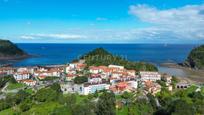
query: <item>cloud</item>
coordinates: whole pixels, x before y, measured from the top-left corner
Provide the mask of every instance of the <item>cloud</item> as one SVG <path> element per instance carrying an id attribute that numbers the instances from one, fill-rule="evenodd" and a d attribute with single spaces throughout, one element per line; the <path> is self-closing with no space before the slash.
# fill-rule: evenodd
<path id="1" fill-rule="evenodd" d="M 29 40 L 44 39 L 58 39 L 59 40 L 60 39 L 65 40 L 69 40 L 80 39 L 85 38 L 87 37 L 82 35 L 68 34 L 29 34 L 31 35 L 26 35 L 20 36 L 20 38 Z"/>
<path id="2" fill-rule="evenodd" d="M 109 20 L 107 18 L 99 17 L 97 17 L 96 20 L 99 21 L 104 21 Z"/>
<path id="3" fill-rule="evenodd" d="M 183 42 L 190 43 L 192 42 L 197 43 L 204 42 L 204 4 L 200 5 L 189 5 L 178 8 L 166 9 L 159 9 L 155 7 L 147 5 L 131 5 L 129 8 L 129 14 L 133 15 L 143 23 L 148 23 L 149 27 L 127 28 L 119 28 L 105 29 L 99 28 L 79 29 L 81 28 L 67 30 L 60 34 L 35 34 L 25 35 L 21 36 L 22 39 L 33 40 L 37 40 L 42 39 L 47 41 L 56 40 L 76 42 L 89 43 L 95 43 L 93 42 L 102 43 L 141 43 L 139 42 L 146 43 L 162 43 L 166 42 L 177 43 L 185 43 Z M 99 17 L 95 20 L 101 21 L 108 19 Z M 93 23 L 89 25 L 94 25 Z M 137 22 L 134 23 L 137 24 Z"/>
<path id="4" fill-rule="evenodd" d="M 30 40 L 34 40 L 35 38 L 35 37 L 28 35 L 24 35 L 20 36 L 21 39 Z"/>
<path id="5" fill-rule="evenodd" d="M 160 39 L 164 38 L 171 37 L 171 39 L 175 39 L 196 40 L 204 40 L 204 4 L 202 5 L 189 5 L 178 8 L 175 8 L 163 10 L 158 9 L 158 8 L 146 5 L 131 5 L 129 8 L 129 12 L 132 16 L 133 15 L 143 22 L 151 24 L 151 27 L 145 28 L 142 29 L 140 34 L 146 35 L 147 36 L 148 35 L 144 33 L 151 33 L 152 37 L 156 39 Z"/>

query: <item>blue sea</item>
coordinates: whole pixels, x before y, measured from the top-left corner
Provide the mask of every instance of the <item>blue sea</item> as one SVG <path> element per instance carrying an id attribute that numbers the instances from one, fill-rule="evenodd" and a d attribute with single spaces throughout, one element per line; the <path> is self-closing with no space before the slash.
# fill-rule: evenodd
<path id="1" fill-rule="evenodd" d="M 190 44 L 191 45 L 171 44 L 33 44 L 28 43 L 24 44 L 17 44 L 19 47 L 28 53 L 32 55 L 34 55 L 34 57 L 26 59 L 19 61 L 11 61 L 7 62 L 3 61 L 0 63 L 13 63 L 14 66 L 24 66 L 43 65 L 64 64 L 69 63 L 69 62 L 94 49 L 100 47 L 104 48 L 115 55 L 117 55 L 122 56 L 122 57 L 132 61 L 141 61 L 150 62 L 156 64 L 158 64 L 166 62 L 176 62 L 176 63 L 184 61 L 189 53 L 196 45 Z"/>

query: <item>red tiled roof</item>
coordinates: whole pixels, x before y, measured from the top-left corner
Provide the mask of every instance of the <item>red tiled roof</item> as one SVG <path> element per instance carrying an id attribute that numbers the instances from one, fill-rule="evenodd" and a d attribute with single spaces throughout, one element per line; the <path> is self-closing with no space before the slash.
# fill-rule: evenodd
<path id="1" fill-rule="evenodd" d="M 77 75 L 71 74 L 67 74 L 67 77 L 75 77 Z"/>
<path id="2" fill-rule="evenodd" d="M 41 76 L 43 75 L 39 76 L 38 77 L 38 78 L 43 79 L 47 78 L 45 77 L 47 76 Z"/>
<path id="3" fill-rule="evenodd" d="M 117 87 L 127 87 L 129 85 L 125 82 L 119 82 L 117 85 Z"/>
<path id="4" fill-rule="evenodd" d="M 145 86 L 148 88 L 152 87 L 153 85 L 152 81 L 148 80 L 146 81 L 145 82 Z"/>
<path id="5" fill-rule="evenodd" d="M 18 80 L 21 82 L 37 82 L 35 81 L 30 79 L 27 79 L 23 80 Z"/>

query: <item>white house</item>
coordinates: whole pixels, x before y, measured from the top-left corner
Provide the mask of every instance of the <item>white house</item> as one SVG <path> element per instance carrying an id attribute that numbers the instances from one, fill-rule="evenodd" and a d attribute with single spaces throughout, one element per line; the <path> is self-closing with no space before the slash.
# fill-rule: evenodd
<path id="1" fill-rule="evenodd" d="M 93 76 L 88 78 L 88 82 L 92 84 L 98 83 L 102 83 L 102 78 L 99 76 L 94 76 L 96 77 Z"/>
<path id="2" fill-rule="evenodd" d="M 35 71 L 34 76 L 51 76 L 60 77 L 61 75 L 61 70 L 60 70 L 57 68 L 51 68 L 53 69 L 45 70 L 41 70 Z"/>
<path id="3" fill-rule="evenodd" d="M 64 84 L 59 85 L 61 86 L 61 90 L 62 90 L 64 94 L 71 93 L 77 93 L 81 95 L 86 95 L 91 94 L 96 92 L 94 91 L 101 91 L 99 90 L 109 89 L 110 85 L 108 84 L 79 84 L 81 85 L 75 84 L 68 83 Z"/>
<path id="4" fill-rule="evenodd" d="M 90 73 L 97 74 L 103 71 L 100 70 L 100 68 L 94 66 L 90 66 L 89 69 Z"/>
<path id="5" fill-rule="evenodd" d="M 73 64 L 68 64 L 70 65 L 66 66 L 65 71 L 66 73 L 70 73 L 68 72 L 75 70 L 75 65 Z"/>
<path id="6" fill-rule="evenodd" d="M 83 91 L 83 95 L 86 95 L 95 93 L 96 91 L 100 91 L 105 89 L 108 90 L 110 86 L 109 84 L 102 83 L 100 84 L 94 84 L 88 85 L 84 85 Z"/>
<path id="7" fill-rule="evenodd" d="M 7 75 L 12 75 L 14 73 L 15 69 L 10 67 L 1 67 L 0 69 L 0 73 L 5 73 Z"/>
<path id="8" fill-rule="evenodd" d="M 61 90 L 63 93 L 63 94 L 74 93 L 75 93 L 74 90 L 74 84 L 70 82 L 66 83 L 64 83 L 60 84 Z"/>
<path id="9" fill-rule="evenodd" d="M 66 77 L 66 81 L 71 81 L 78 75 L 74 74 L 67 74 Z"/>
<path id="10" fill-rule="evenodd" d="M 127 70 L 128 75 L 132 76 L 136 76 L 136 71 L 134 70 Z"/>
<path id="11" fill-rule="evenodd" d="M 167 87 L 170 83 L 171 85 L 172 76 L 166 75 L 165 74 L 162 78 L 166 83 Z"/>
<path id="12" fill-rule="evenodd" d="M 149 80 L 150 81 L 154 81 L 161 80 L 161 75 L 157 72 L 141 71 L 140 74 L 141 81 L 145 81 Z"/>
<path id="13" fill-rule="evenodd" d="M 121 72 L 113 72 L 111 75 L 112 78 L 118 78 L 123 75 L 122 74 Z"/>
<path id="14" fill-rule="evenodd" d="M 86 64 L 80 63 L 71 63 L 65 68 L 65 72 L 68 73 L 71 71 L 77 71 L 75 70 L 80 71 L 84 70 L 84 69 L 86 66 Z"/>
<path id="15" fill-rule="evenodd" d="M 23 72 L 17 72 L 13 74 L 14 78 L 18 81 L 19 80 L 23 80 L 31 78 L 30 77 L 30 73 L 29 73 L 25 71 Z"/>
<path id="16" fill-rule="evenodd" d="M 130 81 L 128 81 L 128 82 L 130 86 L 131 87 L 135 89 L 137 89 L 138 85 L 138 82 L 134 80 Z"/>
<path id="17" fill-rule="evenodd" d="M 110 65 L 107 67 L 112 68 L 124 69 L 124 66 L 114 65 Z"/>
<path id="18" fill-rule="evenodd" d="M 27 80 L 23 80 L 19 81 L 29 86 L 33 86 L 36 85 L 37 82 L 33 80 L 29 79 Z"/>
<path id="19" fill-rule="evenodd" d="M 28 71 L 28 68 L 22 67 L 20 68 L 19 69 L 18 67 L 17 72 L 21 72 Z"/>

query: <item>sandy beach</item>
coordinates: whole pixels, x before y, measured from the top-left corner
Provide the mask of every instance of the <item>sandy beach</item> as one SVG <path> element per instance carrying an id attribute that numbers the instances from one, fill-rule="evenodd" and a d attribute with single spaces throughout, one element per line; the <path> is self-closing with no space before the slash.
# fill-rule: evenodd
<path id="1" fill-rule="evenodd" d="M 163 63 L 159 66 L 164 67 L 181 70 L 184 74 L 182 76 L 178 76 L 179 79 L 183 80 L 187 80 L 188 82 L 199 83 L 204 83 L 204 70 L 197 70 L 190 68 L 181 66 L 175 63 Z"/>

